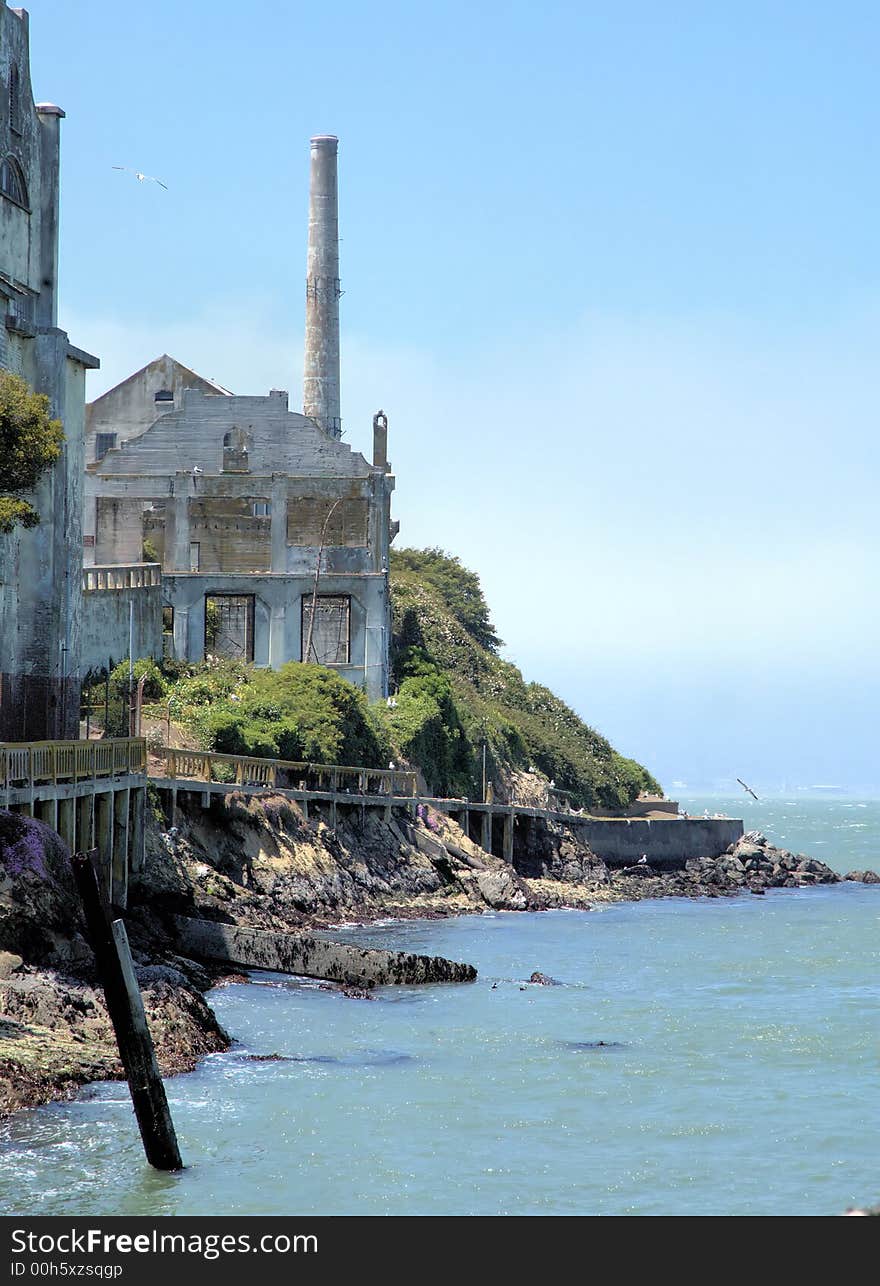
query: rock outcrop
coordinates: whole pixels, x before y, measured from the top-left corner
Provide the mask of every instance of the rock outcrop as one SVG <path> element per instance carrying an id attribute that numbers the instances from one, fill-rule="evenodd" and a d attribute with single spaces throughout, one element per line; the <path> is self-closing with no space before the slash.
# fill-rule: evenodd
<path id="1" fill-rule="evenodd" d="M 66 1097 L 91 1080 L 122 1079 L 124 1075 L 101 988 L 85 980 L 25 965 L 0 983 L 0 1115 L 55 1098 Z M 151 976 L 148 970 L 138 970 L 144 1005 L 163 1075 L 192 1070 L 202 1055 L 228 1046 L 229 1041 L 203 996 L 180 976 L 173 982 Z"/>
<path id="2" fill-rule="evenodd" d="M 84 936 L 84 924 L 67 849 L 55 832 L 35 819 L 0 811 L 0 1115 L 73 1092 L 86 1081 L 123 1076 L 116 1043 L 95 972 L 93 956 Z M 204 1053 L 227 1047 L 229 1041 L 195 983 L 210 984 L 209 974 L 193 964 L 190 977 L 170 964 L 148 966 L 153 952 L 135 954 L 143 966 L 138 971 L 146 1009 L 161 1069 L 168 1074 L 191 1069 Z"/>
<path id="3" fill-rule="evenodd" d="M 174 828 L 157 811 L 148 818 L 146 862 L 131 882 L 126 923 L 162 1070 L 184 1070 L 205 1053 L 229 1042 L 201 995 L 232 965 L 193 959 L 174 930 L 178 917 L 216 922 L 219 932 L 246 930 L 288 938 L 293 932 L 376 918 L 430 918 L 489 910 L 535 910 L 564 906 L 588 909 L 593 903 L 675 896 L 714 897 L 835 883 L 842 878 L 818 860 L 775 847 L 752 831 L 719 858 L 690 858 L 674 870 L 656 870 L 648 860 L 612 870 L 566 827 L 537 819 L 518 831 L 514 866 L 482 850 L 448 817 L 426 808 L 415 818 L 398 814 L 386 822 L 379 812 L 351 808 L 332 831 L 320 816 L 306 817 L 295 803 L 269 794 L 259 797 L 234 794 L 214 800 L 210 809 L 181 810 Z M 0 813 L 0 1112 L 67 1093 L 86 1080 L 122 1074 L 88 949 L 66 850 L 54 832 L 29 819 Z M 878 884 L 874 871 L 854 871 L 845 878 Z"/>

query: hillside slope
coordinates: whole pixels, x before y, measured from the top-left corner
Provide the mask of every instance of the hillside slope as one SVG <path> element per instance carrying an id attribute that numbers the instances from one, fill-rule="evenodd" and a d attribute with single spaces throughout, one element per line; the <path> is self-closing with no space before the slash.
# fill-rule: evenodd
<path id="1" fill-rule="evenodd" d="M 393 633 L 391 653 L 393 701 L 369 705 L 364 693 L 329 668 L 289 661 L 277 671 L 213 657 L 200 664 L 145 660 L 135 662 L 135 677 L 144 677 L 145 724 L 160 745 L 171 733 L 180 742 L 228 753 L 311 762 L 385 767 L 390 760 L 419 769 L 429 792 L 442 796 L 482 798 L 484 745 L 487 776 L 499 800 L 546 804 L 549 783 L 576 808 L 623 809 L 643 791 L 660 793 L 659 785 L 643 767 L 622 755 L 545 686 L 525 682 L 519 670 L 497 654 L 500 647 L 477 576 L 441 550 L 393 552 L 391 570 Z M 97 695 L 109 716 L 107 728 L 120 733 L 127 727 L 128 666 L 125 662 L 111 674 L 107 691 L 100 680 Z"/>
<path id="2" fill-rule="evenodd" d="M 431 789 L 439 793 L 479 797 L 482 786 L 482 747 L 486 742 L 487 772 L 498 794 L 508 797 L 516 775 L 536 768 L 560 790 L 570 794 L 573 807 L 624 808 L 643 791 L 661 793 L 657 782 L 642 766 L 616 752 L 607 739 L 583 722 L 570 707 L 543 685 L 525 682 L 519 669 L 498 655 L 499 642 L 477 576 L 441 550 L 403 550 L 392 553 L 391 574 L 393 617 L 392 663 L 397 705 L 386 714 L 391 740 L 408 760 L 420 766 Z"/>

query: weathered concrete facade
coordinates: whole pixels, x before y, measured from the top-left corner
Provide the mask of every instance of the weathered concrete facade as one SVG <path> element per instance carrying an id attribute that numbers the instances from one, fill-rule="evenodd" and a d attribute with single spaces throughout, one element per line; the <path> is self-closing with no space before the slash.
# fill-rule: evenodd
<path id="1" fill-rule="evenodd" d="M 203 377 L 167 354 L 163 354 L 86 407 L 84 452 L 86 468 L 99 462 L 108 452 L 144 432 L 160 415 L 181 407 L 184 393 L 189 388 L 205 393 L 229 396 L 229 391 L 213 381 Z M 97 561 L 94 548 L 95 517 L 93 473 L 87 472 L 85 484 L 84 539 L 84 562 L 87 566 Z M 141 552 L 139 545 L 126 562 L 140 560 Z"/>
<path id="2" fill-rule="evenodd" d="M 65 113 L 52 104 L 34 104 L 30 84 L 27 14 L 0 1 L 0 367 L 22 376 L 37 392 L 48 395 L 52 416 L 62 419 L 66 439 L 61 457 L 29 498 L 43 519 L 36 528 L 0 537 L 0 741 L 76 737 L 78 728 L 80 676 L 82 497 L 85 370 L 99 366 L 97 359 L 73 347 L 57 323 L 60 122 Z"/>
<path id="3" fill-rule="evenodd" d="M 156 565 L 140 563 L 131 566 L 89 567 L 83 571 L 83 617 L 80 648 L 80 666 L 83 674 L 112 668 L 131 654 L 136 659 L 150 656 L 158 658 L 163 654 L 161 569 Z"/>
<path id="4" fill-rule="evenodd" d="M 156 416 L 148 391 L 141 402 L 152 423 L 87 466 L 86 528 L 97 564 L 137 562 L 147 540 L 162 564 L 167 633 L 173 634 L 173 655 L 196 661 L 208 654 L 236 656 L 276 668 L 286 661 L 305 659 L 316 573 L 320 557 L 316 618 L 311 630 L 311 657 L 364 687 L 372 700 L 387 694 L 390 615 L 387 567 L 393 530 L 389 509 L 395 481 L 385 458 L 384 417 L 374 465 L 303 415 L 289 411 L 286 391 L 273 390 L 267 397 L 242 397 L 187 388 L 167 413 Z M 101 423 L 112 426 L 115 394 L 131 422 L 131 392 L 123 385 L 102 397 Z"/>
<path id="5" fill-rule="evenodd" d="M 394 481 L 387 455 L 387 418 L 380 412 L 373 421 L 372 463 L 340 441 L 339 305 L 336 137 L 322 136 L 312 139 L 304 392 L 304 414 L 290 411 L 287 391 L 274 389 L 265 397 L 237 396 L 164 354 L 95 401 L 88 409 L 84 531 L 85 565 L 135 564 L 155 558 L 163 567 L 163 647 L 181 660 L 200 661 L 207 655 L 234 657 L 275 668 L 288 661 L 309 660 L 332 667 L 376 700 L 387 694 L 391 618 L 388 581 L 390 543 L 397 529 L 389 514 Z"/>

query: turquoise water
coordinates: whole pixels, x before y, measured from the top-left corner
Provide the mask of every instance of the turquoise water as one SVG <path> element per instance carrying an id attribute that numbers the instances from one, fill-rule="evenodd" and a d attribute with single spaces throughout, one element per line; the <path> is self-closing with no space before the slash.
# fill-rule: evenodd
<path id="1" fill-rule="evenodd" d="M 880 1091 L 880 886 L 845 885 L 703 901 L 671 900 L 618 905 L 587 913 L 504 914 L 346 930 L 342 936 L 362 943 L 441 953 L 478 964 L 480 979 L 467 987 L 385 988 L 377 1000 L 360 1003 L 278 976 L 216 990 L 212 1002 L 239 1045 L 167 1084 L 187 1169 L 179 1176 L 159 1176 L 144 1166 L 126 1090 L 117 1083 L 91 1087 L 78 1101 L 22 1113 L 0 1131 L 0 1205 L 8 1212 L 39 1214 L 365 1213 L 830 1214 L 880 1198 L 880 1128 L 874 1107 Z M 854 827 L 836 803 L 815 814 L 801 807 L 781 813 L 787 837 L 757 813 L 746 820 L 778 841 L 846 867 L 876 865 L 879 806 L 853 811 Z M 560 980 L 560 987 L 523 986 L 535 968 Z M 283 1061 L 254 1061 L 248 1056 L 274 1053 Z"/>

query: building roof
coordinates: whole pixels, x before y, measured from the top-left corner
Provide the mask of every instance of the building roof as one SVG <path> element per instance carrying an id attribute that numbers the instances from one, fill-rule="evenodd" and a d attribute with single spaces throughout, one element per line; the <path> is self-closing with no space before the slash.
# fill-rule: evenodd
<path id="1" fill-rule="evenodd" d="M 106 399 L 110 398 L 127 385 L 133 382 L 152 368 L 166 362 L 170 363 L 180 372 L 193 378 L 201 386 L 207 386 L 218 394 L 225 396 L 233 396 L 232 392 L 214 380 L 203 376 L 198 373 L 167 353 L 163 354 L 149 362 L 89 403 L 90 408 L 97 406 Z"/>

